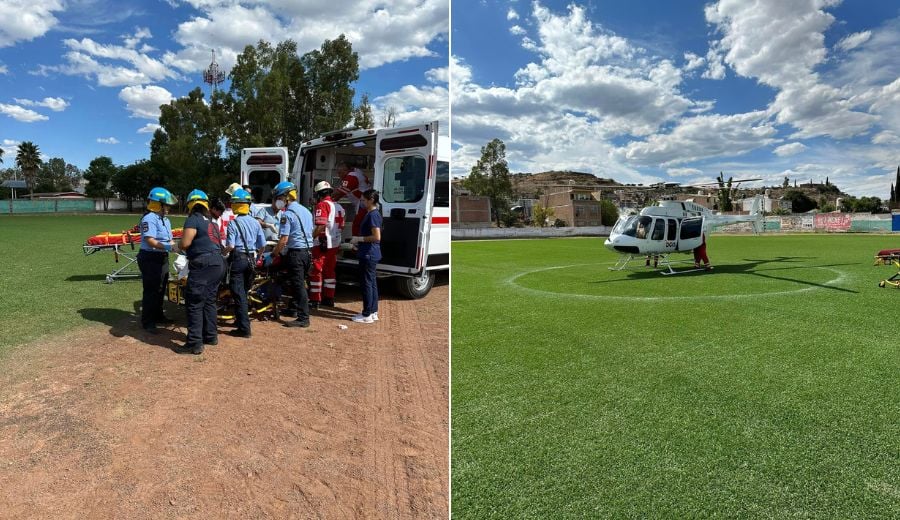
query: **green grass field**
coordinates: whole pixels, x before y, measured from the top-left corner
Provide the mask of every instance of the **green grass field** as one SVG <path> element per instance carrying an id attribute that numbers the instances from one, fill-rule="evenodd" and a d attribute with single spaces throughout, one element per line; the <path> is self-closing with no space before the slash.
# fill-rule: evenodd
<path id="1" fill-rule="evenodd" d="M 452 509 L 457 518 L 900 518 L 900 343 L 896 336 L 900 290 L 878 288 L 877 282 L 897 272 L 895 267 L 872 267 L 874 251 L 900 245 L 896 236 L 712 236 L 708 249 L 715 271 L 666 277 L 650 272 L 609 272 L 615 256 L 603 248 L 601 239 L 526 240 L 453 243 L 452 265 Z"/>
<path id="2" fill-rule="evenodd" d="M 117 233 L 139 222 L 138 215 L 98 215 L 80 216 L 64 215 L 60 216 L 0 216 L 0 250 L 4 255 L 0 288 L 0 358 L 12 347 L 47 336 L 61 334 L 75 327 L 111 321 L 125 312 L 134 312 L 134 303 L 140 300 L 142 291 L 140 281 L 118 281 L 110 285 L 104 283 L 105 275 L 116 267 L 112 253 L 103 252 L 84 257 L 81 247 L 87 237 L 106 231 Z M 184 218 L 172 217 L 172 225 L 178 228 L 183 222 Z"/>

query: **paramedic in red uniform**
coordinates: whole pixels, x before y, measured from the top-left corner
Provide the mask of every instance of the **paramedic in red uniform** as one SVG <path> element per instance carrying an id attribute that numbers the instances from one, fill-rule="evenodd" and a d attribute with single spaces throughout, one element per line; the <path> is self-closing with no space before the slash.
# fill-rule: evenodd
<path id="1" fill-rule="evenodd" d="M 709 259 L 706 252 L 706 243 L 705 232 L 702 235 L 702 241 L 701 245 L 694 249 L 693 252 L 695 263 L 695 267 L 700 269 L 701 265 L 701 261 L 702 261 L 706 270 L 712 269 Z"/>
<path id="2" fill-rule="evenodd" d="M 341 241 L 342 230 L 344 225 L 344 209 L 330 198 L 333 190 L 327 181 L 318 182 L 314 189 L 317 201 L 314 213 L 314 228 L 313 235 L 317 241 L 312 250 L 312 260 L 309 276 L 309 283 L 310 287 L 309 302 L 310 308 L 318 308 L 319 304 L 330 307 L 334 307 L 334 299 L 336 287 L 336 267 L 337 255 Z"/>
<path id="3" fill-rule="evenodd" d="M 354 217 L 352 227 L 352 235 L 357 236 L 360 232 L 360 225 L 367 212 L 363 206 L 362 201 L 362 194 L 366 191 L 372 188 L 372 186 L 365 174 L 357 168 L 352 168 L 345 162 L 340 164 L 338 172 L 342 179 L 340 188 L 338 188 L 333 200 L 336 202 L 347 195 L 349 201 L 353 203 L 354 207 Z"/>

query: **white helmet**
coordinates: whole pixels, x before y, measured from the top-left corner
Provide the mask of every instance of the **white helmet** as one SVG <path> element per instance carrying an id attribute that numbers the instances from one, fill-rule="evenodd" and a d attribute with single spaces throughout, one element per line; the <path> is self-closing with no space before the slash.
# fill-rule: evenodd
<path id="1" fill-rule="evenodd" d="M 321 181 L 316 184 L 314 188 L 314 192 L 318 193 L 324 190 L 331 190 L 332 186 L 326 181 Z"/>
<path id="2" fill-rule="evenodd" d="M 232 183 L 225 192 L 230 196 L 233 196 L 235 191 L 239 190 L 237 189 L 242 189 L 242 186 L 238 183 Z"/>

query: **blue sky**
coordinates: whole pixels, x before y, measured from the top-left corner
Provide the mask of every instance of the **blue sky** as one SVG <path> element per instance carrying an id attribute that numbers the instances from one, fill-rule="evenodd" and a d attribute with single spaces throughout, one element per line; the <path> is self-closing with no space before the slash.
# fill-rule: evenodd
<path id="1" fill-rule="evenodd" d="M 767 184 L 780 183 L 785 176 L 802 182 L 830 180 L 852 194 L 886 197 L 900 159 L 900 22 L 900 3 L 856 0 L 743 0 L 697 1 L 637 0 L 630 2 L 507 1 L 455 2 L 452 9 L 451 95 L 455 176 L 467 173 L 480 154 L 480 147 L 493 137 L 504 139 L 512 171 L 577 170 L 626 182 L 710 181 L 721 171 L 736 177 L 764 177 Z"/>
<path id="2" fill-rule="evenodd" d="M 59 156 L 84 169 L 95 156 L 108 155 L 121 165 L 149 156 L 149 144 L 158 115 L 158 105 L 202 85 L 201 71 L 210 63 L 210 49 L 216 49 L 218 63 L 227 71 L 243 47 L 263 38 L 274 42 L 293 37 L 302 53 L 319 47 L 323 41 L 345 33 L 360 56 L 361 69 L 356 94 L 368 93 L 375 107 L 376 120 L 388 105 L 398 108 L 400 123 L 436 119 L 448 121 L 448 41 L 449 9 L 447 0 L 399 0 L 390 2 L 337 0 L 55 0 L 0 0 L 0 109 L 0 144 L 5 151 L 3 167 L 11 167 L 16 145 L 22 141 L 35 141 L 46 158 Z"/>

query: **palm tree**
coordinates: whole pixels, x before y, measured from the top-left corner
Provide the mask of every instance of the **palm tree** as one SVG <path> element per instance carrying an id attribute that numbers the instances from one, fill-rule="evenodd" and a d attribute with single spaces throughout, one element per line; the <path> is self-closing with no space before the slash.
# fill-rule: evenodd
<path id="1" fill-rule="evenodd" d="M 18 147 L 16 159 L 16 163 L 22 171 L 29 188 L 30 196 L 33 201 L 33 186 L 37 171 L 41 163 L 40 152 L 38 146 L 29 141 L 21 143 Z"/>
<path id="2" fill-rule="evenodd" d="M 3 162 L 4 149 L 2 148 L 0 148 L 0 164 L 4 163 Z"/>

